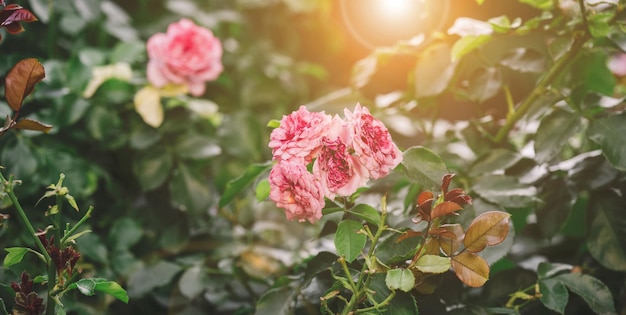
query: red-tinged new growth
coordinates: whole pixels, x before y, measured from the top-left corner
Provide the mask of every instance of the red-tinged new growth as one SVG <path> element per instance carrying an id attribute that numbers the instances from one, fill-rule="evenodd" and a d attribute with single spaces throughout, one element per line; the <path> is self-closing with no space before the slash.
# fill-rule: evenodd
<path id="1" fill-rule="evenodd" d="M 80 253 L 70 246 L 61 249 L 54 245 L 54 236 L 46 239 L 46 232 L 43 231 L 37 234 L 38 237 L 44 246 L 56 268 L 57 278 L 61 286 L 63 286 L 65 282 L 64 271 L 68 280 L 73 276 L 75 266 L 80 257 Z"/>
<path id="2" fill-rule="evenodd" d="M 3 0 L 0 5 L 4 7 L 0 10 L 0 27 L 4 27 L 10 34 L 17 34 L 24 31 L 24 29 L 20 22 L 33 22 L 38 20 L 34 14 L 28 10 L 16 4 L 5 5 Z"/>
<path id="3" fill-rule="evenodd" d="M 428 223 L 425 232 L 420 232 L 409 230 L 398 240 L 416 236 L 424 237 L 424 241 L 415 254 L 409 267 L 424 268 L 423 266 L 416 266 L 419 259 L 426 255 L 444 256 L 449 259 L 450 265 L 459 279 L 465 284 L 472 287 L 480 287 L 489 279 L 489 267 L 487 262 L 476 254 L 489 246 L 494 246 L 504 241 L 509 231 L 509 213 L 498 211 L 488 211 L 475 218 L 470 224 L 466 233 L 460 224 L 444 224 L 444 218 L 448 216 L 457 215 L 464 205 L 473 203 L 471 197 L 461 188 L 448 189 L 454 174 L 447 174 L 442 178 L 441 193 L 437 195 L 430 191 L 421 192 L 417 197 L 416 204 L 418 212 L 413 222 L 418 223 L 424 221 Z"/>
<path id="4" fill-rule="evenodd" d="M 15 301 L 15 305 L 13 310 L 13 314 L 32 315 L 39 315 L 43 313 L 44 309 L 43 299 L 39 297 L 33 289 L 33 282 L 30 278 L 29 274 L 23 271 L 21 275 L 20 283 L 11 282 L 10 287 L 16 292 Z"/>

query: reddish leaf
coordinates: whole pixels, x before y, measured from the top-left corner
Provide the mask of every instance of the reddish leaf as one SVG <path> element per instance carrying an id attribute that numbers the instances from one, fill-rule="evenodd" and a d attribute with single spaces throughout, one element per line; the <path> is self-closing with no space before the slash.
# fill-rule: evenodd
<path id="1" fill-rule="evenodd" d="M 457 211 L 462 210 L 462 208 L 459 204 L 445 201 L 435 206 L 431 213 L 431 216 L 433 219 L 439 217 L 456 212 Z"/>
<path id="2" fill-rule="evenodd" d="M 463 227 L 459 224 L 446 224 L 441 226 L 436 230 L 440 230 L 444 232 L 439 234 L 439 240 L 440 246 L 443 251 L 447 256 L 451 256 L 457 251 L 460 246 L 462 242 L 464 232 Z"/>
<path id="3" fill-rule="evenodd" d="M 41 81 L 45 76 L 45 72 L 43 66 L 35 58 L 31 58 L 27 59 L 23 59 L 16 64 L 7 75 L 5 81 L 5 97 L 10 107 L 15 111 L 19 111 L 20 108 L 25 97 L 31 93 L 35 84 Z"/>
<path id="4" fill-rule="evenodd" d="M 452 257 L 451 265 L 459 279 L 465 284 L 471 287 L 480 287 L 489 279 L 489 267 L 487 262 L 481 257 L 473 253 L 464 252 L 459 255 Z"/>
<path id="5" fill-rule="evenodd" d="M 430 240 L 423 245 L 424 249 L 423 254 L 426 255 L 439 255 L 440 249 L 440 244 L 439 239 L 435 238 L 431 238 Z"/>
<path id="6" fill-rule="evenodd" d="M 423 191 L 418 195 L 417 202 L 418 206 L 420 206 L 426 202 L 426 201 L 433 200 L 434 196 L 432 192 L 430 191 Z"/>
<path id="7" fill-rule="evenodd" d="M 37 18 L 33 13 L 17 4 L 11 4 L 3 8 L 0 12 L 0 26 L 5 26 L 11 23 L 18 22 L 33 22 L 38 20 Z"/>
<path id="8" fill-rule="evenodd" d="M 24 129 L 29 130 L 40 131 L 46 133 L 47 133 L 52 129 L 52 125 L 45 124 L 35 120 L 25 118 L 18 121 L 14 128 L 19 129 Z"/>
<path id="9" fill-rule="evenodd" d="M 452 179 L 455 175 L 453 174 L 447 174 L 443 176 L 441 188 L 442 190 L 442 194 L 444 195 L 447 193 L 449 185 Z"/>
<path id="10" fill-rule="evenodd" d="M 473 220 L 467 230 L 463 241 L 467 251 L 475 253 L 483 250 L 487 246 L 497 245 L 503 241 L 506 237 L 508 235 L 510 222 L 510 214 L 502 211 L 489 211 L 480 215 Z"/>
<path id="11" fill-rule="evenodd" d="M 463 190 L 459 188 L 455 188 L 445 194 L 444 199 L 445 201 L 449 201 L 457 203 L 461 205 L 467 204 L 471 204 L 471 198 L 470 196 L 465 194 L 464 190 Z"/>
<path id="12" fill-rule="evenodd" d="M 400 235 L 396 241 L 396 243 L 398 243 L 406 239 L 414 237 L 420 236 L 424 233 L 422 232 L 410 230 L 406 230 L 402 235 Z"/>

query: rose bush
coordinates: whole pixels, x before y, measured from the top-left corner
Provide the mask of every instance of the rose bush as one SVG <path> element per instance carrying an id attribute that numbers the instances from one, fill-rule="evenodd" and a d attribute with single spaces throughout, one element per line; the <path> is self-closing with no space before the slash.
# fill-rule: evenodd
<path id="1" fill-rule="evenodd" d="M 215 80 L 223 70 L 221 59 L 222 53 L 222 46 L 220 40 L 214 36 L 210 30 L 198 26 L 189 19 L 183 19 L 178 22 L 169 25 L 166 33 L 158 33 L 149 38 L 147 45 L 147 51 L 149 58 L 147 66 L 147 77 L 150 83 L 160 88 L 168 84 L 185 85 L 193 96 L 201 96 L 205 90 L 205 82 Z"/>

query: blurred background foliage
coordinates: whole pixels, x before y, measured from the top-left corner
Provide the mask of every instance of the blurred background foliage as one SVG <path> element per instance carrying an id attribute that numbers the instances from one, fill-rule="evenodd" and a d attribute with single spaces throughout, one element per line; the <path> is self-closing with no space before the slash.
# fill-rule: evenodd
<path id="1" fill-rule="evenodd" d="M 262 180 L 270 158 L 268 123 L 306 103 L 309 109 L 337 113 L 360 102 L 388 125 L 401 149 L 422 145 L 439 155 L 476 202 L 459 219 L 466 223 L 483 211 L 497 209 L 512 213 L 515 233 L 491 256 L 492 278 L 482 290 L 465 290 L 457 279 L 444 274 L 441 288 L 432 294 L 415 293 L 421 314 L 466 313 L 485 314 L 487 307 L 503 306 L 509 294 L 536 282 L 539 262 L 572 264 L 605 282 L 612 292 L 619 313 L 626 313 L 626 233 L 624 127 L 624 80 L 606 67 L 610 57 L 626 50 L 623 3 L 587 1 L 586 14 L 581 14 L 577 1 L 487 0 L 481 7 L 474 1 L 442 1 L 422 37 L 409 38 L 370 32 L 367 27 L 382 28 L 388 22 L 373 15 L 358 19 L 351 15 L 357 0 L 136 0 L 25 0 L 13 2 L 30 9 L 41 21 L 26 25 L 26 33 L 4 37 L 0 45 L 0 74 L 5 75 L 18 60 L 34 56 L 45 66 L 46 77 L 25 104 L 21 114 L 55 126 L 50 133 L 12 132 L 0 138 L 0 164 L 25 183 L 16 190 L 24 205 L 31 205 L 30 215 L 41 223 L 46 203 L 35 204 L 47 186 L 65 172 L 65 182 L 81 207 L 94 205 L 93 232 L 78 239 L 83 273 L 114 279 L 127 289 L 131 300 L 128 306 L 105 297 L 78 297 L 65 305 L 71 314 L 278 314 L 277 310 L 302 314 L 318 314 L 320 298 L 333 283 L 329 273 L 322 272 L 334 259 L 332 243 L 326 236 L 334 230 L 332 216 L 313 226 L 285 221 L 283 212 L 255 197 L 255 184 Z M 165 121 L 157 129 L 146 124 L 133 108 L 133 96 L 145 81 L 145 40 L 184 16 L 210 29 L 222 40 L 224 71 L 217 81 L 209 83 L 203 98 L 177 97 L 164 99 Z M 414 183 L 399 172 L 371 188 L 371 196 L 390 189 L 389 200 L 398 222 L 409 221 L 416 194 L 429 185 Z M 127 62 L 133 70 L 132 79 L 107 79 L 89 99 L 83 95 L 95 67 Z M 34 263 L 27 260 L 0 273 L 0 298 L 13 301 L 9 282 Z M 9 220 L 0 230 L 2 248 L 28 241 L 19 225 Z M 229 182 L 248 171 L 239 195 L 219 204 Z M 566 314 L 587 314 L 591 311 L 578 296 L 571 296 Z M 552 312 L 535 300 L 519 310 L 525 314 L 548 314 Z M 2 118 L 11 113 L 5 102 L 0 107 Z M 66 212 L 68 222 L 80 217 Z"/>

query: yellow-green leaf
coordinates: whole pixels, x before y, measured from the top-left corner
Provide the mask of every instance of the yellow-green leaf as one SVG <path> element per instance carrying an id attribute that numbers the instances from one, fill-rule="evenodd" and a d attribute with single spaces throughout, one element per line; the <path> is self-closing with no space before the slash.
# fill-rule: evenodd
<path id="1" fill-rule="evenodd" d="M 137 112 L 147 124 L 155 128 L 159 127 L 162 123 L 164 118 L 164 114 L 160 98 L 161 96 L 158 89 L 151 86 L 146 86 L 137 92 L 134 97 L 134 101 L 135 109 Z"/>
<path id="2" fill-rule="evenodd" d="M 413 274 L 410 270 L 404 269 L 394 269 L 388 271 L 385 280 L 387 287 L 392 290 L 396 290 L 399 289 L 405 292 L 409 291 L 414 287 L 415 283 L 415 278 Z"/>
<path id="3" fill-rule="evenodd" d="M 424 255 L 418 259 L 415 266 L 418 270 L 425 273 L 431 273 L 438 274 L 443 273 L 449 270 L 451 266 L 451 261 L 449 257 L 443 257 L 435 255 Z"/>

